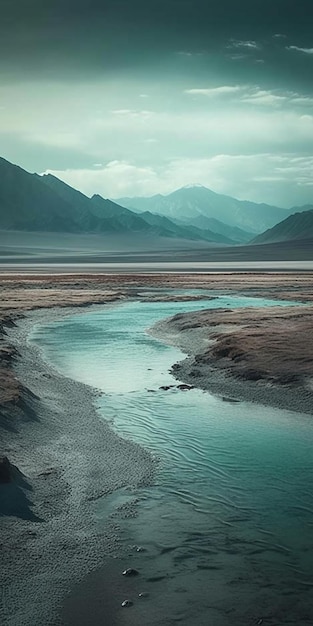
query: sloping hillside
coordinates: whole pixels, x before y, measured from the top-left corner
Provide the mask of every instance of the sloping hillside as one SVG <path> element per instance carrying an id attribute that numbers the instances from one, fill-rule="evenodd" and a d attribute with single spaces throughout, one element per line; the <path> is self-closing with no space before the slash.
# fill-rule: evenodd
<path id="1" fill-rule="evenodd" d="M 255 244 L 268 243 L 297 240 L 302 240 L 313 239 L 313 207 L 308 210 L 290 216 L 270 229 L 253 239 L 251 243 Z"/>
<path id="2" fill-rule="evenodd" d="M 183 220 L 174 220 L 178 223 L 181 223 L 185 225 L 190 225 L 202 229 L 208 229 L 212 231 L 217 234 L 221 235 L 226 238 L 231 240 L 237 244 L 240 243 L 246 243 L 252 239 L 253 235 L 251 232 L 245 231 L 237 227 L 226 224 L 215 218 L 211 218 L 204 215 L 199 215 L 193 219 Z"/>
<path id="3" fill-rule="evenodd" d="M 44 231 L 78 231 L 77 226 L 70 215 L 71 209 L 69 203 L 59 197 L 35 176 L 28 173 L 21 168 L 8 162 L 0 157 L 0 228 L 5 229 Z"/>
<path id="4" fill-rule="evenodd" d="M 168 236 L 184 238 L 188 237 L 188 238 L 196 240 L 203 239 L 212 242 L 230 245 L 234 245 L 237 241 L 206 228 L 197 228 L 197 227 L 183 222 L 179 223 L 173 220 L 170 220 L 164 216 L 163 216 L 146 211 L 140 214 L 145 220 L 148 223 L 157 228 L 167 232 Z"/>

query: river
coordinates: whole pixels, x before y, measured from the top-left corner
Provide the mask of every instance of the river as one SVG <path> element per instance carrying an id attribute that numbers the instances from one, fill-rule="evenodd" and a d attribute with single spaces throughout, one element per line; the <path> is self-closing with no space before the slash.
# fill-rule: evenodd
<path id="1" fill-rule="evenodd" d="M 144 601 L 135 601 L 131 610 L 133 623 L 140 625 L 181 623 L 185 625 L 240 626 L 252 624 L 301 626 L 312 623 L 313 615 L 312 589 L 313 585 L 313 460 L 312 449 L 313 425 L 310 416 L 242 402 L 231 402 L 198 389 L 182 392 L 169 372 L 171 365 L 184 357 L 182 353 L 147 334 L 146 330 L 159 320 L 179 312 L 211 308 L 284 305 L 291 303 L 235 296 L 222 296 L 215 299 L 192 302 L 148 302 L 132 301 L 70 316 L 34 328 L 30 338 L 42 351 L 45 358 L 65 375 L 100 389 L 102 393 L 98 401 L 99 414 L 123 437 L 132 439 L 148 449 L 158 461 L 156 480 L 153 486 L 135 489 L 131 486 L 99 500 L 93 506 L 100 525 L 111 515 L 118 519 L 125 543 L 142 548 L 134 549 L 130 564 L 140 571 L 142 591 L 150 592 Z M 123 506 L 135 503 L 136 516 L 123 516 Z M 175 385 L 167 391 L 159 388 L 168 385 Z"/>

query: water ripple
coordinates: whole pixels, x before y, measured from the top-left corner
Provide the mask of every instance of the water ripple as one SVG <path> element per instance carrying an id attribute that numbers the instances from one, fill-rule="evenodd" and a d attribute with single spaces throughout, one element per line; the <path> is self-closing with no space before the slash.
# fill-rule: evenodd
<path id="1" fill-rule="evenodd" d="M 198 303 L 131 303 L 93 313 L 85 313 L 37 328 L 34 339 L 44 348 L 46 355 L 64 374 L 95 386 L 105 393 L 97 402 L 102 415 L 122 437 L 129 438 L 146 447 L 159 461 L 155 486 L 139 489 L 135 495 L 139 498 L 138 517 L 124 520 L 128 534 L 132 533 L 135 543 L 147 546 L 147 551 L 139 557 L 146 572 L 146 580 L 156 585 L 161 598 L 170 598 L 173 606 L 177 606 L 177 587 L 184 590 L 179 597 L 188 618 L 181 618 L 184 625 L 208 623 L 208 619 L 195 621 L 208 596 L 212 613 L 213 597 L 218 609 L 212 622 L 223 625 L 261 623 L 274 624 L 290 623 L 294 626 L 313 622 L 313 609 L 306 595 L 313 585 L 312 567 L 313 557 L 312 531 L 313 521 L 313 460 L 312 456 L 313 424 L 306 417 L 263 407 L 241 403 L 230 404 L 196 390 L 183 394 L 177 390 L 161 392 L 159 386 L 176 383 L 168 372 L 173 363 L 183 358 L 183 354 L 145 334 L 144 329 L 163 317 L 200 308 Z M 278 304 L 274 302 L 241 297 L 225 296 L 219 300 L 203 302 L 201 308 L 234 307 Z M 298 595 L 288 606 L 288 614 L 282 610 L 291 594 Z M 305 607 L 305 618 L 299 619 L 300 605 Z M 255 609 L 259 617 L 252 622 Z M 244 613 L 246 604 L 250 611 Z"/>

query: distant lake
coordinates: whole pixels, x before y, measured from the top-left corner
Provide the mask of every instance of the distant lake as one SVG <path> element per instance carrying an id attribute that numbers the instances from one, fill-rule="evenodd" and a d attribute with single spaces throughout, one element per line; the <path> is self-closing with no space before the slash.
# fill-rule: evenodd
<path id="1" fill-rule="evenodd" d="M 0 263 L 0 273 L 7 273 L 108 273 L 156 273 L 161 272 L 170 273 L 174 272 L 179 273 L 186 273 L 190 272 L 197 273 L 248 272 L 246 271 L 258 272 L 287 271 L 285 272 L 308 271 L 313 271 L 313 261 L 267 261 L 207 262 L 203 261 L 195 262 L 122 262 L 92 263 L 52 262 L 46 263 L 33 260 L 34 262 L 13 263 L 10 261 Z"/>

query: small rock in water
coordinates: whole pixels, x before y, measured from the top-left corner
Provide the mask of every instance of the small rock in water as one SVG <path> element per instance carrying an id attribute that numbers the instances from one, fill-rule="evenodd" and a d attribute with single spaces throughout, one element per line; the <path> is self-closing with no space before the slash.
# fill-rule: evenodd
<path id="1" fill-rule="evenodd" d="M 187 384 L 183 383 L 178 385 L 177 384 L 177 388 L 181 390 L 190 390 L 194 388 L 194 386 L 192 385 Z"/>
<path id="2" fill-rule="evenodd" d="M 163 385 L 158 388 L 161 390 L 162 390 L 166 391 L 172 388 L 174 386 L 172 385 Z"/>
<path id="3" fill-rule="evenodd" d="M 136 552 L 144 552 L 145 550 L 145 548 L 141 546 L 137 546 L 136 548 Z"/>
<path id="4" fill-rule="evenodd" d="M 133 602 L 129 599 L 127 599 L 123 601 L 121 605 L 123 607 L 129 607 L 133 606 Z"/>
<path id="5" fill-rule="evenodd" d="M 236 403 L 240 402 L 240 400 L 230 397 L 222 396 L 222 401 L 232 403 Z"/>
<path id="6" fill-rule="evenodd" d="M 139 573 L 136 569 L 130 568 L 128 568 L 122 572 L 123 576 L 137 576 Z"/>

